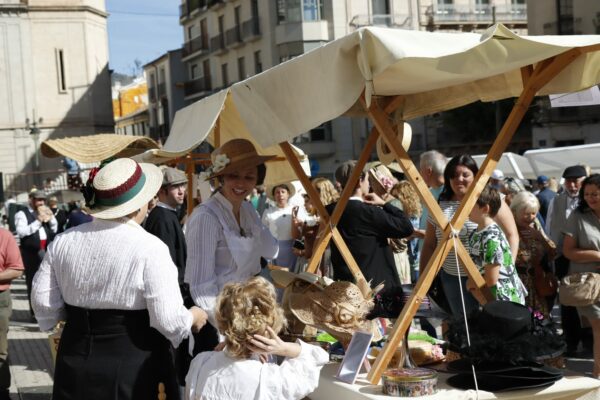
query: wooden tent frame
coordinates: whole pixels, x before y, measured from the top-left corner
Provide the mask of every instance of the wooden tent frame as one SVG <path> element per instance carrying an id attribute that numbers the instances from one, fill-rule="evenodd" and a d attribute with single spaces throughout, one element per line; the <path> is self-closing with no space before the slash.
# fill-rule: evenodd
<path id="1" fill-rule="evenodd" d="M 426 296 L 429 289 L 442 264 L 452 247 L 456 246 L 456 253 L 464 265 L 467 273 L 483 296 L 489 296 L 489 291 L 485 290 L 485 282 L 462 243 L 454 240 L 454 232 L 460 231 L 476 201 L 523 118 L 537 92 L 541 89 L 580 55 L 594 51 L 600 51 L 600 44 L 571 49 L 557 56 L 551 57 L 536 64 L 522 67 L 521 74 L 523 89 L 480 168 L 473 182 L 451 221 L 447 220 L 437 202 L 424 182 L 418 170 L 397 138 L 402 138 L 402 134 L 403 124 L 399 123 L 396 128 L 389 122 L 392 114 L 401 115 L 406 99 L 402 96 L 395 96 L 374 98 L 369 107 L 363 95 L 360 101 L 369 118 L 374 125 L 355 167 L 332 214 L 327 212 L 318 195 L 294 154 L 291 146 L 287 141 L 279 144 L 294 171 L 322 218 L 321 226 L 316 244 L 307 269 L 310 272 L 315 272 L 325 249 L 332 238 L 340 252 L 357 281 L 365 279 L 336 226 L 380 135 L 394 155 L 409 181 L 415 187 L 420 198 L 427 208 L 431 216 L 442 230 L 442 237 L 418 280 L 412 293 L 400 314 L 384 348 L 377 358 L 366 378 L 372 383 L 377 384 L 396 350 L 402 341 L 420 304 Z"/>

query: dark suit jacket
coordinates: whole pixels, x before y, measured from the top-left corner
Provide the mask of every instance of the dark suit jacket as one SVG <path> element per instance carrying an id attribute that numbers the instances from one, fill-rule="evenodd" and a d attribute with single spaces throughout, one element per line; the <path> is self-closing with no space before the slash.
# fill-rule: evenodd
<path id="1" fill-rule="evenodd" d="M 547 218 L 547 213 L 550 203 L 554 198 L 557 194 L 553 191 L 546 187 L 537 194 L 537 197 L 540 203 L 540 209 L 539 211 L 545 221 Z"/>
<path id="2" fill-rule="evenodd" d="M 413 234 L 413 226 L 402 210 L 388 203 L 382 207 L 373 206 L 357 200 L 349 200 L 337 227 L 365 277 L 374 286 L 382 282 L 387 286 L 400 285 L 392 251 L 388 243 L 387 238 L 403 238 Z M 331 252 L 331 259 L 334 271 L 334 279 L 339 280 L 355 281 L 338 249 L 332 241 Z M 333 212 L 335 203 L 326 207 L 329 213 Z"/>

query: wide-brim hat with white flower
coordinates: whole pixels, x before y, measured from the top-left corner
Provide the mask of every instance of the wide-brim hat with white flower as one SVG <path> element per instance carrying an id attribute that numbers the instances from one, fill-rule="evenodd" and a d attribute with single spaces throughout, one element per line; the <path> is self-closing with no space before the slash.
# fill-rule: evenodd
<path id="1" fill-rule="evenodd" d="M 99 169 L 90 173 L 90 179 L 83 190 L 86 203 L 85 209 L 92 217 L 103 219 L 113 219 L 127 216 L 147 204 L 157 193 L 162 185 L 163 175 L 160 169 L 156 165 L 145 163 L 139 163 L 129 158 L 122 158 L 112 161 Z"/>
<path id="2" fill-rule="evenodd" d="M 212 152 L 211 155 L 212 166 L 208 170 L 209 174 L 208 179 L 210 179 L 237 171 L 257 166 L 267 161 L 276 157 L 275 155 L 259 155 L 251 142 L 245 139 L 234 139 L 227 142 Z"/>

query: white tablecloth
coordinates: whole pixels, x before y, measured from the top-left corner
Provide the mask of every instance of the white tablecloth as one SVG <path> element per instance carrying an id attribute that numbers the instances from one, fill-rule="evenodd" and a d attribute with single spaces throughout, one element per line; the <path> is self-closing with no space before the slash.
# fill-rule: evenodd
<path id="1" fill-rule="evenodd" d="M 530 399 L 534 397 L 538 400 L 568 400 L 573 399 L 600 400 L 600 380 L 579 376 L 566 376 L 549 387 L 538 389 L 532 389 L 495 393 L 479 391 L 479 397 L 473 389 L 465 391 L 452 388 L 445 383 L 448 375 L 440 372 L 438 382 L 438 391 L 437 395 L 418 397 L 424 400 L 445 400 L 450 399 L 471 400 L 500 399 L 505 400 Z M 360 374 L 354 386 L 338 381 L 334 377 L 340 364 L 332 363 L 327 365 L 322 369 L 318 388 L 308 397 L 312 400 L 359 400 L 372 399 L 389 400 L 394 397 L 383 395 L 381 386 L 371 385 L 366 379 L 366 374 Z"/>

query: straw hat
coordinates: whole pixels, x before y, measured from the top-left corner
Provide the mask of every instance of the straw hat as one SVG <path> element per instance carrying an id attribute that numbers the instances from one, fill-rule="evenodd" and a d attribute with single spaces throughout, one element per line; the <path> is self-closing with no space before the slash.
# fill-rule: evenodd
<path id="1" fill-rule="evenodd" d="M 91 177 L 83 190 L 86 201 L 86 212 L 94 217 L 102 219 L 112 219 L 125 216 L 139 209 L 156 195 L 162 184 L 163 174 L 159 168 L 151 164 L 143 163 L 139 164 L 134 160 L 127 158 L 120 158 L 109 163 L 97 171 L 95 175 L 91 173 Z"/>
<path id="2" fill-rule="evenodd" d="M 274 202 L 276 201 L 274 195 L 273 196 L 273 191 L 276 187 L 283 186 L 287 187 L 289 193 L 289 197 L 288 199 L 292 197 L 296 192 L 296 190 L 294 186 L 291 182 L 284 182 L 278 184 L 268 185 L 265 190 L 265 192 L 268 198 Z"/>
<path id="3" fill-rule="evenodd" d="M 234 139 L 227 142 L 220 147 L 214 150 L 211 154 L 212 165 L 210 171 L 209 179 L 224 175 L 232 172 L 257 166 L 277 156 L 271 155 L 262 156 L 257 153 L 256 149 L 252 143 L 245 139 Z"/>
<path id="4" fill-rule="evenodd" d="M 329 285 L 334 281 L 329 278 L 324 277 L 308 272 L 304 271 L 299 273 L 295 273 L 285 270 L 271 270 L 271 276 L 275 284 L 280 287 L 284 288 L 288 286 L 296 280 L 300 280 L 306 282 L 310 284 L 316 284 L 324 288 Z"/>
<path id="5" fill-rule="evenodd" d="M 377 141 L 376 146 L 378 158 L 383 164 L 387 165 L 395 161 L 396 157 L 390 148 L 386 144 L 383 137 L 379 137 Z M 408 151 L 411 143 L 412 137 L 412 128 L 408 123 L 404 122 L 404 127 L 402 136 L 398 137 L 398 130 L 395 131 L 396 139 L 401 141 L 401 145 L 404 150 Z"/>
<path id="6" fill-rule="evenodd" d="M 358 286 L 350 282 L 342 281 L 336 281 L 321 290 L 313 290 L 302 293 L 291 293 L 289 300 L 289 306 L 292 313 L 304 324 L 313 326 L 326 331 L 342 342 L 349 343 L 353 333 L 357 331 L 372 332 L 378 335 L 378 331 L 372 321 L 367 321 L 365 318 L 374 303 L 365 297 Z M 380 333 L 375 339 L 380 338 Z"/>
<path id="7" fill-rule="evenodd" d="M 397 179 L 393 176 L 391 172 L 386 166 L 378 162 L 373 164 L 368 170 L 369 183 L 374 192 L 380 196 L 386 193 L 388 193 L 397 182 Z"/>

